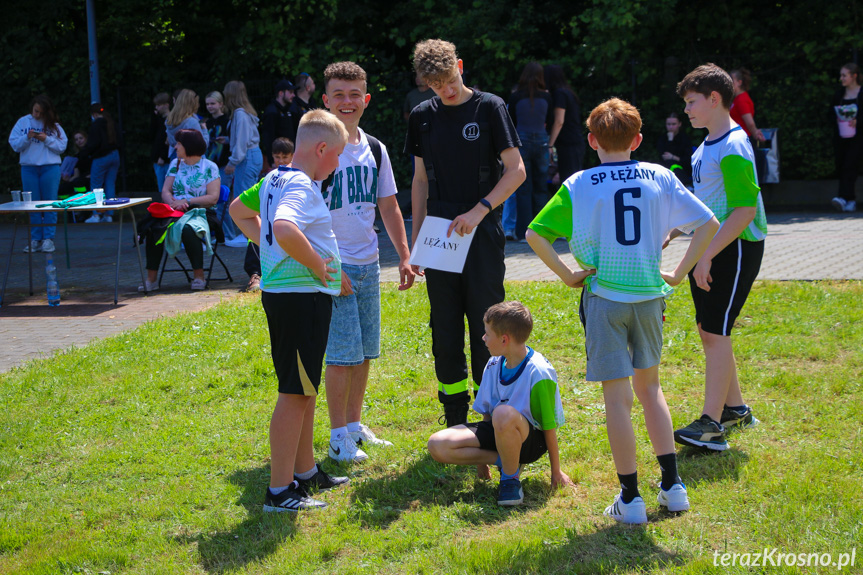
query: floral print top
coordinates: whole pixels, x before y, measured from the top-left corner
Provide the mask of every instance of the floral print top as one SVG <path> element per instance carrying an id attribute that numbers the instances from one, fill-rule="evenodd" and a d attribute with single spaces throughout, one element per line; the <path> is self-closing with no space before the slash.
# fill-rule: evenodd
<path id="1" fill-rule="evenodd" d="M 185 200 L 206 195 L 207 184 L 220 178 L 219 170 L 216 164 L 203 156 L 197 164 L 189 165 L 178 159 L 171 160 L 166 177 L 174 177 L 172 191 L 176 199 Z"/>

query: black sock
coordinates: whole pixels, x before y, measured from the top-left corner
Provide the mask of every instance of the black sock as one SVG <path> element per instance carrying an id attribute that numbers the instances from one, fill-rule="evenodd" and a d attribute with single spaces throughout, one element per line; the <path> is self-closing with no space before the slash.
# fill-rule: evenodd
<path id="1" fill-rule="evenodd" d="M 637 485 L 637 472 L 626 475 L 617 474 L 621 487 L 621 495 L 620 497 L 623 503 L 628 504 L 636 497 L 640 496 Z"/>
<path id="2" fill-rule="evenodd" d="M 746 404 L 742 404 L 744 405 L 736 406 L 729 406 L 725 405 L 725 408 L 731 410 L 738 412 L 744 412 L 746 408 Z"/>
<path id="3" fill-rule="evenodd" d="M 677 468 L 676 453 L 673 452 L 668 454 L 657 456 L 662 475 L 661 486 L 663 490 L 667 491 L 676 483 L 682 483 L 678 475 Z"/>

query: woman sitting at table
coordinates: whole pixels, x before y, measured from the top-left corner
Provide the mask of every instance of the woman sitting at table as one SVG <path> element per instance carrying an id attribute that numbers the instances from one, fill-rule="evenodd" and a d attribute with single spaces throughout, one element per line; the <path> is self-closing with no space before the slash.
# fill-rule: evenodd
<path id="1" fill-rule="evenodd" d="M 87 135 L 83 130 L 78 130 L 73 135 L 73 141 L 78 152 L 73 156 L 78 159 L 71 174 L 61 174 L 61 180 L 59 190 L 59 197 L 75 195 L 76 190 L 82 191 L 86 191 L 90 189 L 90 173 L 92 160 L 86 152 L 85 147 L 87 143 Z"/>
<path id="2" fill-rule="evenodd" d="M 218 166 L 204 157 L 207 146 L 200 132 L 189 129 L 177 131 L 175 144 L 176 156 L 170 163 L 162 191 L 162 201 L 177 212 L 185 212 L 197 208 L 211 208 L 217 204 L 220 193 L 220 180 Z M 182 231 L 182 242 L 193 269 L 194 278 L 191 283 L 191 290 L 203 290 L 206 286 L 203 266 L 204 258 L 204 246 L 192 225 L 185 224 Z M 157 243 L 160 238 L 148 233 L 146 243 L 146 259 L 147 275 L 146 285 L 139 286 L 139 291 L 154 291 L 158 289 L 157 276 L 164 249 L 164 242 Z M 208 224 L 214 218 L 208 217 Z M 212 223 L 209 230 L 214 231 Z"/>

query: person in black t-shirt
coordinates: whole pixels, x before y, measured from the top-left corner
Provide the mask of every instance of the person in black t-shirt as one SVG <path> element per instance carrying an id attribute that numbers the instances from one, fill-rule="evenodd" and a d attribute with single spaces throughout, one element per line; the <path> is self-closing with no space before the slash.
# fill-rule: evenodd
<path id="1" fill-rule="evenodd" d="M 294 125 L 291 110 L 291 106 L 295 96 L 295 85 L 288 80 L 284 79 L 276 84 L 276 96 L 264 110 L 260 134 L 260 145 L 264 158 L 264 165 L 263 172 L 268 173 L 273 169 L 272 142 L 279 137 L 289 138 L 292 142 L 295 137 Z"/>
<path id="2" fill-rule="evenodd" d="M 691 165 L 692 149 L 692 141 L 686 132 L 681 130 L 682 123 L 678 112 L 671 112 L 665 120 L 666 132 L 657 140 L 657 149 L 661 158 L 659 163 L 673 172 L 687 188 L 692 186 L 692 169 Z"/>
<path id="3" fill-rule="evenodd" d="M 293 83 L 295 87 L 295 96 L 288 111 L 291 118 L 291 133 L 286 136 L 292 141 L 296 142 L 296 135 L 298 126 L 301 118 L 306 112 L 315 107 L 312 102 L 312 96 L 316 88 L 315 83 L 311 76 L 307 73 L 301 73 L 294 77 Z"/>
<path id="4" fill-rule="evenodd" d="M 420 42 L 414 49 L 415 72 L 435 91 L 436 97 L 422 103 L 411 112 L 404 152 L 416 156 L 412 193 L 413 216 L 412 241 L 414 245 L 426 215 L 453 220 L 447 232 L 461 235 L 475 231 L 462 274 L 429 269 L 425 273 L 430 303 L 434 358 L 439 394 L 448 428 L 466 422 L 470 388 L 478 389 L 489 354 L 483 340 L 484 331 L 483 316 L 488 307 L 504 300 L 504 234 L 499 206 L 525 181 L 525 169 L 518 149 L 520 142 L 503 100 L 496 96 L 468 88 L 462 83 L 463 65 L 452 43 L 436 39 Z M 473 386 L 469 386 L 464 344 L 464 317 L 468 320 Z"/>
<path id="5" fill-rule="evenodd" d="M 561 184 L 573 174 L 582 169 L 585 151 L 585 139 L 581 129 L 582 123 L 580 113 L 579 100 L 568 84 L 564 75 L 562 67 L 557 65 L 548 65 L 544 67 L 545 86 L 552 95 L 554 102 L 554 119 L 549 138 L 549 148 L 556 148 L 558 159 L 558 170 Z"/>

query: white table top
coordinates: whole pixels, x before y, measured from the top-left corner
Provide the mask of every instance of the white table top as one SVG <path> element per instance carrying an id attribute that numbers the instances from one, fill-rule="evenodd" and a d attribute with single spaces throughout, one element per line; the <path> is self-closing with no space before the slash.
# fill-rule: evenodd
<path id="1" fill-rule="evenodd" d="M 127 209 L 135 206 L 152 202 L 152 198 L 131 198 L 128 203 L 113 205 L 104 205 L 92 204 L 66 208 L 61 208 L 47 207 L 37 208 L 38 205 L 49 203 L 45 201 L 17 202 L 7 202 L 0 205 L 0 213 L 17 213 L 40 212 L 86 211 L 103 211 Z"/>

